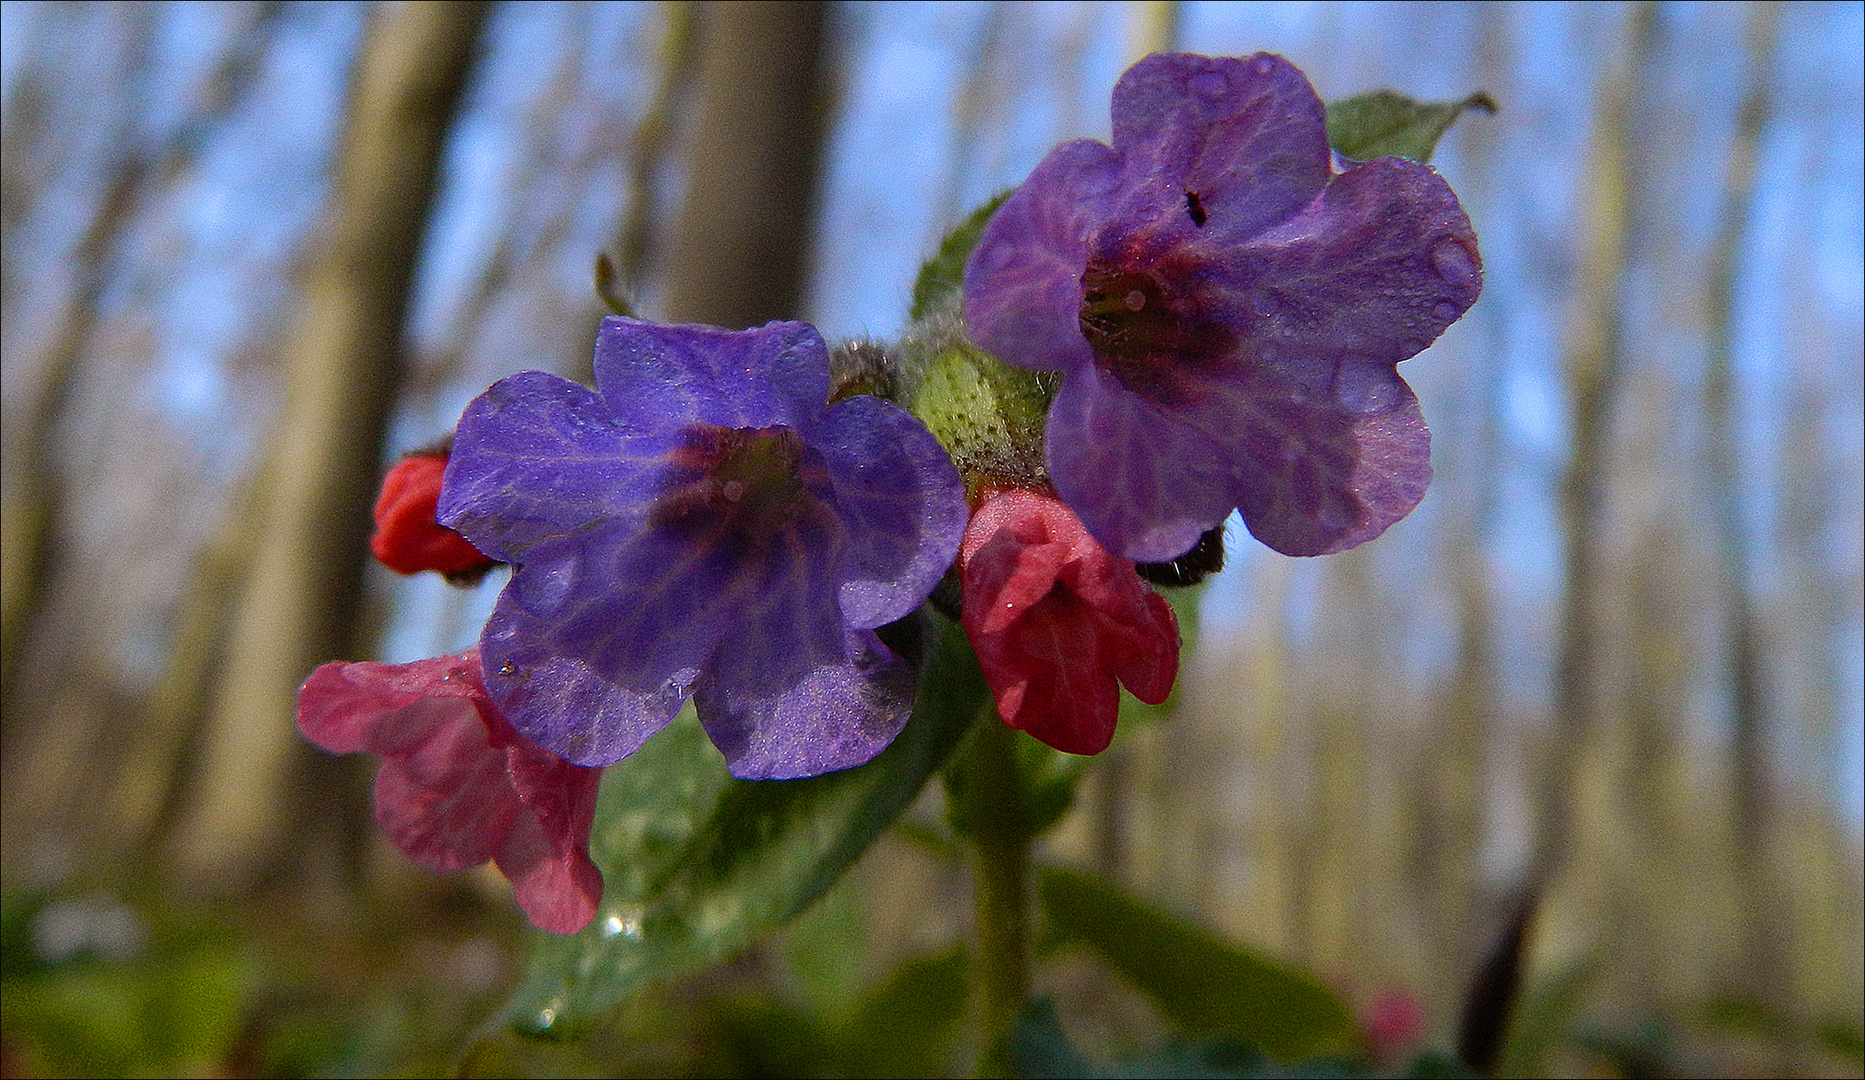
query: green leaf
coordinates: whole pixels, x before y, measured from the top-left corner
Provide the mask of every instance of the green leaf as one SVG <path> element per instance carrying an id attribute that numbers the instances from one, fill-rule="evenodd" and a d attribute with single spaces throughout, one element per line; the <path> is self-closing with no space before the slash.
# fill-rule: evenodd
<path id="1" fill-rule="evenodd" d="M 1388 89 L 1334 101 L 1327 106 L 1327 134 L 1330 145 L 1343 156 L 1361 161 L 1398 155 L 1426 163 L 1440 138 L 1468 108 L 1489 113 L 1497 112 L 1496 103 L 1484 92 L 1476 92 L 1459 101 L 1444 103 L 1420 103 Z"/>
<path id="2" fill-rule="evenodd" d="M 962 290 L 964 267 L 986 223 L 1011 192 L 1006 190 L 975 210 L 945 236 L 935 254 L 922 265 L 913 289 L 910 319 L 917 322 L 944 305 Z"/>
<path id="3" fill-rule="evenodd" d="M 1073 1048 L 1061 1026 L 1052 1001 L 1046 998 L 1030 1002 L 1019 1016 L 1012 1038 L 1015 1074 L 1028 1080 L 1063 1080 L 1067 1078 L 1105 1078 L 1109 1080 L 1292 1080 L 1296 1078 L 1345 1078 L 1372 1076 L 1366 1062 L 1354 1057 L 1340 1056 L 1312 1059 L 1285 1066 L 1275 1064 L 1257 1048 L 1228 1037 L 1171 1040 L 1140 1056 L 1098 1064 Z"/>
<path id="4" fill-rule="evenodd" d="M 970 820 L 974 801 L 967 795 L 981 779 L 974 775 L 975 763 L 970 755 L 960 755 L 944 773 L 947 790 L 946 822 L 957 836 L 972 837 L 982 830 L 1000 831 L 1014 826 L 1022 837 L 1035 839 L 1060 823 L 1072 807 L 1080 776 L 1095 758 L 1056 751 L 1035 738 L 1019 734 L 1012 743 L 1012 762 L 1016 771 L 1014 781 L 1021 809 L 1015 822 L 993 819 L 982 821 Z M 990 720 L 1002 722 L 994 711 Z"/>
<path id="5" fill-rule="evenodd" d="M 1570 1036 L 1575 1020 L 1605 968 L 1604 960 L 1588 957 L 1573 962 L 1565 968 L 1542 978 L 1522 1003 L 1519 1013 L 1510 1023 L 1501 1057 L 1491 1074 L 1499 1076 L 1525 1076 L 1548 1075 L 1555 1052 Z"/>
<path id="6" fill-rule="evenodd" d="M 1101 878 L 1074 870 L 1053 867 L 1043 872 L 1038 891 L 1047 920 L 1047 943 L 1078 943 L 1093 949 L 1158 1004 L 1166 1016 L 1190 1036 L 1224 1036 L 1259 1047 L 1277 1061 L 1289 1061 L 1321 1052 L 1352 1048 L 1356 1029 L 1352 1013 L 1339 996 L 1303 971 L 1234 944 L 1125 894 Z"/>
<path id="7" fill-rule="evenodd" d="M 906 1077 L 947 1075 L 950 1071 L 950 1058 L 965 1016 L 969 959 L 964 946 L 955 946 L 943 952 L 908 958 L 865 997 L 839 1034 L 842 1062 L 841 1075 L 856 1077 Z"/>
<path id="8" fill-rule="evenodd" d="M 747 782 L 732 779 L 689 710 L 605 776 L 590 852 L 605 874 L 605 898 L 590 925 L 577 935 L 556 938 L 539 935 L 526 978 L 505 1009 L 503 1018 L 523 1034 L 559 1038 L 578 1036 L 585 1022 L 656 980 L 692 973 L 730 957 L 785 924 L 825 891 L 912 801 L 990 700 L 976 661 L 957 624 L 928 616 L 930 644 L 914 715 L 891 747 L 865 766 L 821 777 L 789 781 Z"/>

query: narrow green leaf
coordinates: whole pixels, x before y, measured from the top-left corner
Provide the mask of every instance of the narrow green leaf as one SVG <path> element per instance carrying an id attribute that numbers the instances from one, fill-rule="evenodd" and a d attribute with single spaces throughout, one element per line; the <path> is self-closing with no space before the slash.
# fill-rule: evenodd
<path id="1" fill-rule="evenodd" d="M 1561 1044 L 1570 1038 L 1574 1023 L 1605 968 L 1601 958 L 1588 956 L 1575 961 L 1565 968 L 1541 978 L 1531 993 L 1526 995 L 1517 1014 L 1510 1022 L 1503 1050 L 1492 1076 L 1526 1076 L 1549 1075 L 1550 1063 Z"/>
<path id="2" fill-rule="evenodd" d="M 1484 92 L 1476 92 L 1459 101 L 1443 103 L 1420 103 L 1388 89 L 1334 101 L 1327 106 L 1327 134 L 1330 145 L 1343 156 L 1361 161 L 1390 156 L 1405 157 L 1427 163 L 1440 138 L 1468 108 L 1490 113 L 1497 112 L 1496 102 Z"/>
<path id="3" fill-rule="evenodd" d="M 965 1017 L 969 958 L 964 946 L 955 946 L 942 952 L 910 957 L 868 994 L 840 1032 L 841 1075 L 856 1077 L 903 1077 L 948 1075 L 952 1050 Z"/>
<path id="4" fill-rule="evenodd" d="M 1278 1061 L 1287 1062 L 1321 1052 L 1351 1048 L 1356 1030 L 1352 1013 L 1339 996 L 1305 972 L 1224 940 L 1124 893 L 1099 877 L 1071 869 L 1051 868 L 1043 873 L 1038 890 L 1047 920 L 1045 939 L 1056 944 L 1078 943 L 1093 949 L 1158 1004 L 1163 1012 L 1188 1035 L 1228 1037 L 1258 1047 Z"/>
<path id="5" fill-rule="evenodd" d="M 1011 192 L 1005 191 L 976 209 L 944 237 L 936 253 L 923 264 L 913 288 L 910 319 L 917 322 L 940 307 L 962 290 L 964 267 L 986 223 Z"/>
<path id="6" fill-rule="evenodd" d="M 593 922 L 578 935 L 552 939 L 539 934 L 526 978 L 507 1006 L 503 1018 L 523 1034 L 571 1038 L 591 1016 L 622 1001 L 652 981 L 690 973 L 720 962 L 776 930 L 826 890 L 912 801 L 931 774 L 941 766 L 990 698 L 972 653 L 956 623 L 928 616 L 930 644 L 915 715 L 889 749 L 863 767 L 807 780 L 751 782 L 733 780 L 689 711 L 605 777 L 590 851 L 605 875 L 605 897 Z"/>

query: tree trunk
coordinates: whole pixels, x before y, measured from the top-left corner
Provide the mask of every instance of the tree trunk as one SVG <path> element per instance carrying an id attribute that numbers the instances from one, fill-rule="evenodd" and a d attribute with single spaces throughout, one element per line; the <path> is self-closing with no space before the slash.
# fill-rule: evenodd
<path id="1" fill-rule="evenodd" d="M 1622 375 L 1623 325 L 1619 304 L 1634 192 L 1628 173 L 1634 149 L 1630 129 L 1637 73 L 1655 28 L 1656 5 L 1647 2 L 1628 9 L 1630 24 L 1624 59 L 1604 73 L 1584 220 L 1576 331 L 1568 348 L 1567 375 L 1572 433 L 1570 455 L 1559 496 L 1564 554 L 1564 589 L 1554 683 L 1553 728 L 1539 795 L 1539 812 L 1529 880 L 1545 887 L 1566 863 L 1576 834 L 1575 805 L 1583 773 L 1595 767 L 1600 714 L 1605 706 L 1608 628 L 1605 605 L 1611 556 L 1604 526 L 1610 491 L 1610 419 Z"/>
<path id="2" fill-rule="evenodd" d="M 698 118 L 693 136 L 686 195 L 668 260 L 667 319 L 740 329 L 801 315 L 808 269 L 814 198 L 828 109 L 822 86 L 828 5 L 821 3 L 747 2 L 704 6 L 699 23 Z"/>
<path id="3" fill-rule="evenodd" d="M 358 63 L 333 198 L 328 244 L 306 282 L 303 317 L 289 352 L 290 372 L 269 465 L 272 489 L 262 493 L 257 550 L 236 611 L 220 684 L 213 696 L 188 810 L 177 834 L 179 861 L 200 883 L 233 886 L 250 882 L 266 856 L 282 854 L 281 826 L 303 796 L 302 773 L 330 769 L 298 736 L 292 721 L 296 688 L 319 662 L 359 655 L 359 617 L 370 510 L 379 476 L 384 431 L 400 385 L 402 332 L 412 274 L 442 148 L 486 9 L 482 3 L 413 3 L 379 9 Z"/>
<path id="4" fill-rule="evenodd" d="M 1753 548 L 1743 521 L 1733 383 L 1731 315 L 1736 302 L 1738 253 L 1752 213 L 1755 163 L 1769 108 L 1768 89 L 1779 13 L 1774 3 L 1752 5 L 1745 44 L 1750 76 L 1733 135 L 1718 228 L 1709 261 L 1707 345 L 1709 356 L 1704 398 L 1709 430 L 1710 488 L 1717 533 L 1717 579 L 1727 636 L 1736 851 L 1745 939 L 1741 966 L 1753 994 L 1779 1007 L 1787 978 L 1782 959 L 1781 905 L 1770 863 L 1769 841 L 1775 825 L 1769 745 L 1770 732 L 1762 682 L 1763 653 L 1762 626 L 1748 587 Z"/>

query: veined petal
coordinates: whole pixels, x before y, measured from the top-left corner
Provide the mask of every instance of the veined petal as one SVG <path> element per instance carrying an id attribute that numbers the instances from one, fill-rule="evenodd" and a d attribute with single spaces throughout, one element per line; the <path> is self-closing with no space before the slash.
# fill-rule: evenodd
<path id="1" fill-rule="evenodd" d="M 522 741 L 508 749 L 510 783 L 521 799 L 526 813 L 520 815 L 493 857 L 503 874 L 512 882 L 515 899 L 535 926 L 555 934 L 575 933 L 590 921 L 603 894 L 603 878 L 588 855 L 588 841 L 593 822 L 601 770 L 577 767 Z"/>
<path id="2" fill-rule="evenodd" d="M 514 728 L 538 745 L 580 766 L 606 766 L 630 755 L 677 714 L 701 668 L 709 662 L 748 589 L 702 551 L 677 551 L 640 534 L 601 551 L 602 535 L 550 541 L 537 546 L 502 593 L 480 637 L 488 690 Z"/>
<path id="3" fill-rule="evenodd" d="M 1179 635 L 1170 607 L 1139 579 L 1132 562 L 1112 556 L 1091 537 L 1069 507 L 1049 496 L 1019 488 L 992 493 L 974 515 L 960 553 L 963 595 L 962 622 L 1004 721 L 1057 749 L 1078 754 L 1097 754 L 1111 742 L 1118 714 L 1120 684 L 1151 704 L 1163 701 L 1176 677 Z"/>
<path id="4" fill-rule="evenodd" d="M 1153 54 L 1132 65 L 1116 85 L 1112 98 L 1113 148 L 1124 160 L 1120 204 L 1110 217 L 1125 230 L 1162 217 L 1239 240 L 1287 218 L 1311 201 L 1331 175 L 1325 106 L 1301 72 L 1280 57 L 1261 53 L 1249 58 L 1214 58 L 1185 54 Z"/>
<path id="5" fill-rule="evenodd" d="M 1342 363 L 1335 368 L 1331 379 L 1295 383 L 1287 368 L 1261 366 L 1231 382 L 1214 386 L 1193 421 L 1209 429 L 1224 425 L 1220 452 L 1236 464 L 1232 494 L 1251 533 L 1274 550 L 1291 555 L 1317 555 L 1342 551 L 1374 538 L 1418 505 L 1431 478 L 1429 434 L 1414 394 L 1394 370 L 1380 365 Z M 1307 373 L 1322 365 L 1292 366 Z"/>
<path id="6" fill-rule="evenodd" d="M 789 779 L 819 775 L 864 764 L 890 745 L 910 717 L 916 680 L 911 668 L 867 630 L 849 630 L 838 662 L 815 664 L 802 679 L 778 688 L 733 677 L 724 669 L 703 679 L 695 692 L 700 719 L 711 740 L 724 752 L 731 774 L 742 779 Z"/>
<path id="7" fill-rule="evenodd" d="M 948 454 L 916 418 L 892 403 L 861 394 L 831 407 L 812 441 L 826 459 L 833 481 L 835 506 L 847 533 L 861 540 L 848 546 L 841 561 L 839 599 L 842 616 L 852 629 L 871 629 L 907 616 L 930 593 L 954 560 L 968 515 L 961 480 Z"/>
<path id="8" fill-rule="evenodd" d="M 1089 139 L 1058 146 L 999 208 L 985 228 L 967 264 L 965 275 L 966 321 L 977 344 L 1007 363 L 1037 370 L 1066 370 L 1092 363 L 1093 353 L 1078 329 L 1082 275 L 1088 252 L 1088 241 L 1119 181 L 1119 159 L 1108 147 Z"/>
<path id="9" fill-rule="evenodd" d="M 1086 527 L 1109 550 L 1127 559 L 1152 562 L 1175 558 L 1191 548 L 1202 533 L 1227 516 L 1233 505 L 1232 463 L 1209 438 L 1141 396 L 1126 391 L 1095 371 L 1073 373 L 1064 383 L 1051 406 L 1046 437 L 1046 454 L 1058 494 L 1081 518 Z"/>
<path id="10" fill-rule="evenodd" d="M 663 480 L 666 439 L 644 437 L 618 422 L 597 394 L 575 383 L 543 372 L 523 372 L 496 383 L 468 406 L 458 425 L 438 505 L 439 522 L 461 533 L 478 549 L 502 561 L 515 562 L 533 545 L 551 537 L 582 533 L 601 526 L 638 521 Z"/>
<path id="11" fill-rule="evenodd" d="M 383 758 L 376 780 L 376 818 L 386 837 L 410 860 L 433 871 L 457 871 L 494 858 L 512 882 L 518 902 L 535 925 L 555 933 L 571 933 L 587 923 L 602 892 L 602 878 L 586 853 L 601 770 L 577 768 L 524 739 L 501 715 L 484 690 L 478 654 L 470 651 L 409 664 L 325 664 L 308 679 L 299 695 L 299 726 L 309 738 L 338 753 L 366 750 Z"/>
<path id="12" fill-rule="evenodd" d="M 457 871 L 488 860 L 522 809 L 506 778 L 507 754 L 490 746 L 485 727 L 469 704 L 447 701 L 448 720 L 408 753 L 385 757 L 376 777 L 376 821 L 389 841 L 412 862 L 438 872 Z"/>
<path id="13" fill-rule="evenodd" d="M 774 322 L 753 330 L 731 331 L 706 326 L 668 325 L 608 316 L 599 326 L 594 362 L 596 384 L 615 420 L 630 430 L 668 430 L 696 422 L 732 427 L 803 426 L 825 407 L 829 394 L 827 346 L 813 327 L 801 322 Z"/>
<path id="14" fill-rule="evenodd" d="M 1426 166 L 1405 159 L 1385 158 L 1359 165 L 1335 179 L 1303 213 L 1251 239 L 1214 273 L 1211 294 L 1225 305 L 1224 320 L 1238 328 L 1243 352 L 1305 358 L 1327 365 L 1343 362 L 1390 366 L 1423 350 L 1474 303 L 1481 289 L 1481 261 L 1469 220 L 1445 181 Z"/>

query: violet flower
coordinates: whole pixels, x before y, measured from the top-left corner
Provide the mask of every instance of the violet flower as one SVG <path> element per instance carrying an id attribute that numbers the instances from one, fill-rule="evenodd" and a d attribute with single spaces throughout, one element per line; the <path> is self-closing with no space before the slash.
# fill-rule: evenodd
<path id="1" fill-rule="evenodd" d="M 830 405 L 827 348 L 813 327 L 782 322 L 741 332 L 606 317 L 599 330 L 594 360 L 595 390 L 538 371 L 504 378 L 468 406 L 458 426 L 439 505 L 439 521 L 514 569 L 480 638 L 490 693 L 519 732 L 578 765 L 607 765 L 628 756 L 670 721 L 689 697 L 734 776 L 752 779 L 808 777 L 865 763 L 889 744 L 909 717 L 916 675 L 873 631 L 912 612 L 937 584 L 956 554 L 967 515 L 962 485 L 946 452 L 910 413 L 876 397 L 854 396 Z"/>
<path id="2" fill-rule="evenodd" d="M 439 873 L 461 870 L 492 859 L 513 885 L 515 899 L 534 926 L 558 934 L 574 933 L 590 921 L 603 892 L 603 879 L 587 852 L 602 770 L 575 766 L 529 742 L 512 729 L 485 692 L 477 650 L 400 665 L 332 662 L 317 667 L 298 692 L 298 726 L 307 739 L 333 753 L 369 752 L 383 759 L 375 783 L 375 817 L 387 838 L 412 862 Z"/>
<path id="3" fill-rule="evenodd" d="M 1045 454 L 1054 485 L 1095 536 L 1119 555 L 1147 563 L 1177 558 L 1236 507 L 1253 535 L 1280 552 L 1303 555 L 1337 552 L 1375 537 L 1417 505 L 1430 479 L 1429 438 L 1416 399 L 1394 366 L 1427 346 L 1476 300 L 1482 275 L 1475 237 L 1454 193 L 1431 168 L 1403 158 L 1337 163 L 1327 143 L 1325 106 L 1300 72 L 1278 56 L 1259 54 L 1246 60 L 1153 54 L 1127 70 L 1112 93 L 1112 147 L 1086 139 L 1057 147 L 991 218 L 967 265 L 966 320 L 975 341 L 1007 363 L 1066 373 L 1047 419 Z"/>

